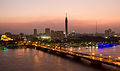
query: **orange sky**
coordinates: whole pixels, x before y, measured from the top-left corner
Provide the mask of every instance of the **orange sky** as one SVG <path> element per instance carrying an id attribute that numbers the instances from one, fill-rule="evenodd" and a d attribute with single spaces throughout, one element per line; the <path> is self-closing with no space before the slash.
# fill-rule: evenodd
<path id="1" fill-rule="evenodd" d="M 0 0 L 0 32 L 2 33 L 8 31 L 15 33 L 23 32 L 28 33 L 32 33 L 32 30 L 35 28 L 39 29 L 39 32 L 43 32 L 45 27 L 46 27 L 57 30 L 64 30 L 64 20 L 66 11 L 68 13 L 69 25 L 69 30 L 70 32 L 74 30 L 77 32 L 84 33 L 82 32 L 89 33 L 87 32 L 93 33 L 95 32 L 95 28 L 96 20 L 98 23 L 98 31 L 100 32 L 104 32 L 104 30 L 108 28 L 112 28 L 114 31 L 118 32 L 120 31 L 119 27 L 120 27 L 120 5 L 120 0 Z"/>

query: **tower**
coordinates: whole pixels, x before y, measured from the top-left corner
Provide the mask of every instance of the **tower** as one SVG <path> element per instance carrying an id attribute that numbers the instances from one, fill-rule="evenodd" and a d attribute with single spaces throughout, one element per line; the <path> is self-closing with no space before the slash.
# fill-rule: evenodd
<path id="1" fill-rule="evenodd" d="M 68 23 L 67 14 L 66 12 L 65 23 L 65 38 L 67 41 L 68 35 Z"/>

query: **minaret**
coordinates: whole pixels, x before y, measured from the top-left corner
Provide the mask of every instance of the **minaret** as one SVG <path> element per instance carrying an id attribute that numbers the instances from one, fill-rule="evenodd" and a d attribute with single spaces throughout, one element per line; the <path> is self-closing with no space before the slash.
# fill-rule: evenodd
<path id="1" fill-rule="evenodd" d="M 65 23 L 65 38 L 67 41 L 68 37 L 68 23 L 67 14 L 66 12 Z"/>

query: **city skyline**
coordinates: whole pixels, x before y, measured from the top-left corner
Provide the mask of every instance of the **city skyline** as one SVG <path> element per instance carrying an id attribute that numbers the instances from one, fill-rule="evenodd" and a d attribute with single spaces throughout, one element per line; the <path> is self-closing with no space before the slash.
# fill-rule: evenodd
<path id="1" fill-rule="evenodd" d="M 120 71 L 120 0 L 0 0 L 0 71 L 50 71 L 48 70 L 55 71 Z"/>
<path id="2" fill-rule="evenodd" d="M 120 28 L 120 20 L 119 22 L 120 14 L 119 16 L 120 8 L 120 4 L 119 6 L 120 1 L 118 0 L 79 0 L 74 1 L 72 0 L 64 0 L 66 1 L 60 0 L 61 1 L 55 0 L 50 0 L 52 1 L 44 0 L 46 1 L 38 0 L 1 0 L 0 3 L 1 12 L 0 13 L 0 33 L 6 32 L 19 33 L 21 32 L 26 33 L 30 33 L 34 32 L 32 30 L 36 28 L 40 32 L 44 32 L 44 28 L 49 28 L 57 30 L 63 30 L 64 32 L 64 19 L 66 11 L 68 13 L 69 21 L 69 32 L 75 31 L 81 33 L 95 33 L 96 31 L 96 20 L 98 23 L 98 32 L 105 32 L 103 31 L 109 28 L 113 29 L 113 31 L 118 32 L 120 31 L 119 26 Z"/>

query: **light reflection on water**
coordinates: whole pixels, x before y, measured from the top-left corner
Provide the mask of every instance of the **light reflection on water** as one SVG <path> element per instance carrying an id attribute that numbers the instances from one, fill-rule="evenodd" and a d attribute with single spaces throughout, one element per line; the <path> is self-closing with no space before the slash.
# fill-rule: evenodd
<path id="1" fill-rule="evenodd" d="M 73 62 L 69 60 L 56 56 L 52 55 L 48 53 L 47 53 L 37 50 L 26 48 L 28 49 L 9 49 L 5 51 L 3 50 L 0 51 L 0 71 L 100 71 L 97 69 L 91 68 L 75 62 Z"/>
<path id="2" fill-rule="evenodd" d="M 120 57 L 120 44 L 119 46 L 107 47 L 97 47 L 99 48 L 93 47 L 76 47 L 78 48 L 74 47 L 73 50 L 74 51 L 82 53 L 90 54 L 94 52 L 96 54 L 94 55 L 100 56 L 98 55 L 103 54 L 103 57 L 108 57 L 109 55 L 113 57 L 111 58 L 115 58 Z M 79 51 L 79 49 L 80 49 L 80 50 Z"/>

